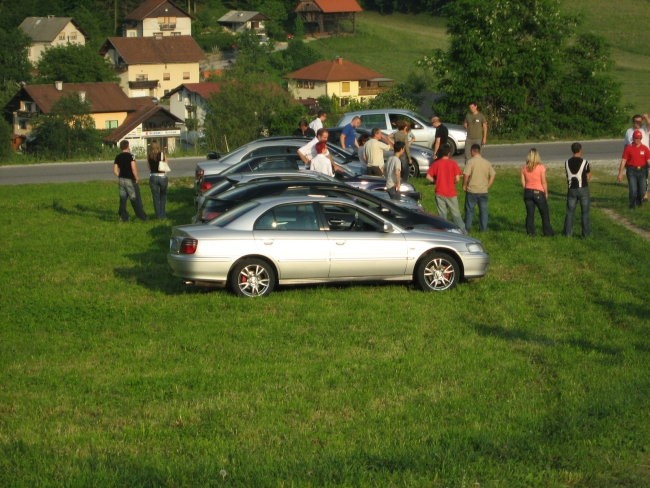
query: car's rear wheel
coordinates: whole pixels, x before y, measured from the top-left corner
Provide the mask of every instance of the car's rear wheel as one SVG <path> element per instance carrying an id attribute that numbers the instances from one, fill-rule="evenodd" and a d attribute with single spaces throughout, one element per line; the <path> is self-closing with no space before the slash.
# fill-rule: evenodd
<path id="1" fill-rule="evenodd" d="M 249 259 L 244 259 L 235 264 L 230 274 L 229 285 L 232 292 L 238 296 L 253 297 L 259 297 L 268 295 L 273 291 L 276 285 L 276 275 L 272 266 L 267 262 L 260 259 L 253 258 Z"/>
<path id="2" fill-rule="evenodd" d="M 431 252 L 421 259 L 416 268 L 414 277 L 418 287 L 425 291 L 443 291 L 455 287 L 460 278 L 461 271 L 457 260 L 448 254 L 440 252 Z"/>

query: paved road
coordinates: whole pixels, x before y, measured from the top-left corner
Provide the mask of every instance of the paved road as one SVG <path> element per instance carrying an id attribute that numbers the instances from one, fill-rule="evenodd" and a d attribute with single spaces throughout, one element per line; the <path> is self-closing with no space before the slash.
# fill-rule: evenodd
<path id="1" fill-rule="evenodd" d="M 43 183 L 76 182 L 98 180 L 113 180 L 112 161 L 98 162 L 48 163 L 14 166 L 0 166 L 0 185 L 9 185 Z M 484 156 L 497 166 L 510 166 L 522 164 L 529 149 L 534 146 L 539 150 L 545 163 L 549 165 L 560 165 L 570 154 L 570 142 L 510 144 L 487 146 L 483 152 Z M 585 156 L 595 168 L 615 170 L 620 160 L 622 149 L 622 140 L 604 140 L 583 142 Z M 171 177 L 186 177 L 193 176 L 196 163 L 205 159 L 202 157 L 173 158 Z M 146 177 L 148 173 L 146 162 L 142 160 L 137 163 L 140 174 Z M 460 154 L 456 159 L 461 163 L 463 158 Z"/>

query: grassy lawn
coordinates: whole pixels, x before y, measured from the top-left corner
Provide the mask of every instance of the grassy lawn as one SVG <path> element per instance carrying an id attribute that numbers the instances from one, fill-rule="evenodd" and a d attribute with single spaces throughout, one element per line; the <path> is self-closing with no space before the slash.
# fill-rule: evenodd
<path id="1" fill-rule="evenodd" d="M 117 186 L 104 182 L 3 187 L 0 209 L 3 234 L 0 313 L 0 486 L 241 486 L 650 487 L 650 343 L 648 337 L 648 243 L 611 220 L 597 208 L 610 207 L 650 231 L 650 206 L 633 213 L 625 209 L 626 187 L 612 183 L 611 175 L 597 174 L 593 182 L 593 239 L 527 238 L 523 229 L 524 209 L 516 171 L 500 169 L 490 202 L 490 230 L 481 237 L 492 258 L 488 275 L 443 294 L 424 294 L 405 284 L 283 288 L 264 300 L 241 300 L 222 290 L 206 291 L 187 289 L 169 274 L 166 255 L 170 224 L 155 222 L 117 223 Z M 174 224 L 186 222 L 191 214 L 191 181 L 174 180 L 168 210 Z M 559 170 L 550 170 L 551 217 L 558 234 L 563 221 L 564 189 Z M 432 208 L 431 188 L 419 181 L 428 208 Z M 148 188 L 143 186 L 145 207 L 152 210 Z"/>

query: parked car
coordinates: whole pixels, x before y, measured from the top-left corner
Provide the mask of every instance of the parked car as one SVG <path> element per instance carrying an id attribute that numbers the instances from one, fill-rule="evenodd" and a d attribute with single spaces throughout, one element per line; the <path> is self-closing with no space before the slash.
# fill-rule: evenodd
<path id="1" fill-rule="evenodd" d="M 197 224 L 173 227 L 167 260 L 174 274 L 183 279 L 186 284 L 203 285 L 226 285 L 238 296 L 255 297 L 269 295 L 278 285 L 364 281 L 412 281 L 424 291 L 440 291 L 452 288 L 462 279 L 482 277 L 487 272 L 489 258 L 480 241 L 471 237 L 452 233 L 417 229 L 407 229 L 392 222 L 380 214 L 347 199 L 310 196 L 292 196 L 255 199 L 238 206 L 207 224 Z"/>
<path id="2" fill-rule="evenodd" d="M 338 122 L 337 126 L 344 126 L 350 122 L 354 116 L 361 116 L 361 127 L 369 130 L 375 127 L 379 127 L 385 134 L 392 134 L 396 129 L 397 120 L 405 120 L 411 124 L 412 131 L 415 138 L 414 144 L 431 148 L 435 137 L 436 129 L 430 124 L 430 120 L 415 112 L 409 110 L 399 109 L 376 109 L 372 110 L 355 111 L 344 114 Z M 443 122 L 448 129 L 449 133 L 449 142 L 452 147 L 452 154 L 460 152 L 464 150 L 467 134 L 465 128 L 461 125 Z"/>
<path id="3" fill-rule="evenodd" d="M 233 175 L 247 173 L 265 173 L 295 171 L 307 172 L 305 165 L 296 153 L 272 156 L 259 156 L 244 160 L 229 167 L 220 173 L 201 177 L 198 186 L 198 195 L 200 195 L 215 185 L 223 185 L 223 181 L 229 178 Z M 339 165 L 336 174 L 336 178 L 350 185 L 361 189 L 386 190 L 386 178 L 370 175 L 359 175 L 353 172 L 348 165 Z M 401 193 L 419 201 L 420 195 L 410 183 L 402 183 L 400 187 Z"/>
<path id="4" fill-rule="evenodd" d="M 299 148 L 306 144 L 309 140 L 305 138 L 285 136 L 286 137 L 271 137 L 259 139 L 248 143 L 216 159 L 210 159 L 197 163 L 195 174 L 195 188 L 198 189 L 204 177 L 221 173 L 225 169 L 245 159 L 249 159 L 258 156 L 296 155 Z M 364 172 L 364 167 L 348 153 L 335 144 L 328 143 L 328 148 L 335 162 L 340 165 L 349 165 L 353 173 L 360 174 Z M 215 152 L 208 155 L 217 156 Z"/>
<path id="5" fill-rule="evenodd" d="M 409 214 L 401 209 L 422 212 L 422 208 L 417 201 L 409 197 L 403 196 L 398 200 L 392 200 L 386 191 L 366 191 L 357 189 L 335 180 L 328 182 L 316 180 L 298 180 L 277 180 L 247 183 L 232 188 L 215 196 L 207 197 L 193 219 L 194 223 L 206 223 L 240 204 L 249 200 L 268 196 L 291 195 L 318 195 L 348 198 L 376 211 L 389 218 L 392 209 L 398 217 Z M 449 223 L 445 220 L 440 219 L 444 228 Z"/>
<path id="6" fill-rule="evenodd" d="M 425 174 L 433 160 L 433 153 L 431 149 L 420 145 L 411 144 L 410 149 L 411 160 L 409 163 L 409 177 L 416 177 Z M 343 127 L 328 128 L 329 134 L 329 141 L 334 142 L 339 140 Z M 357 135 L 357 139 L 363 134 L 370 135 L 371 131 L 362 127 L 355 129 Z M 386 161 L 393 153 L 389 150 L 384 151 L 384 160 Z M 356 151 L 352 156 L 357 157 Z"/>

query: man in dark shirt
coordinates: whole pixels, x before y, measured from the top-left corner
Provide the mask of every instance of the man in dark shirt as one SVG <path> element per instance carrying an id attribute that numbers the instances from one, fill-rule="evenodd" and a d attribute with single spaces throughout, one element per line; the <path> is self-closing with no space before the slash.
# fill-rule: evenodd
<path id="1" fill-rule="evenodd" d="M 314 130 L 310 128 L 306 120 L 302 119 L 299 123 L 299 127 L 295 130 L 294 135 L 297 136 L 301 137 L 312 138 L 316 135 Z"/>
<path id="2" fill-rule="evenodd" d="M 576 142 L 571 145 L 573 156 L 565 162 L 565 169 L 568 186 L 566 212 L 563 234 L 569 237 L 573 235 L 573 225 L 575 210 L 578 202 L 580 201 L 582 229 L 582 234 L 586 239 L 590 234 L 590 196 L 588 184 L 592 176 L 590 169 L 589 162 L 582 158 L 582 148 L 581 144 Z"/>
<path id="3" fill-rule="evenodd" d="M 434 159 L 438 159 L 443 156 L 440 152 L 440 149 L 443 145 L 448 143 L 448 131 L 447 127 L 443 125 L 441 120 L 439 116 L 434 116 L 431 120 L 433 127 L 436 129 L 434 141 L 432 147 L 434 155 Z"/>
<path id="4" fill-rule="evenodd" d="M 135 157 L 129 152 L 129 142 L 123 139 L 120 143 L 120 148 L 122 152 L 117 155 L 114 161 L 113 172 L 118 178 L 120 201 L 118 214 L 123 222 L 129 221 L 129 215 L 126 206 L 126 200 L 129 199 L 136 215 L 140 220 L 147 221 L 147 216 L 144 211 L 138 185 L 139 177 Z"/>

